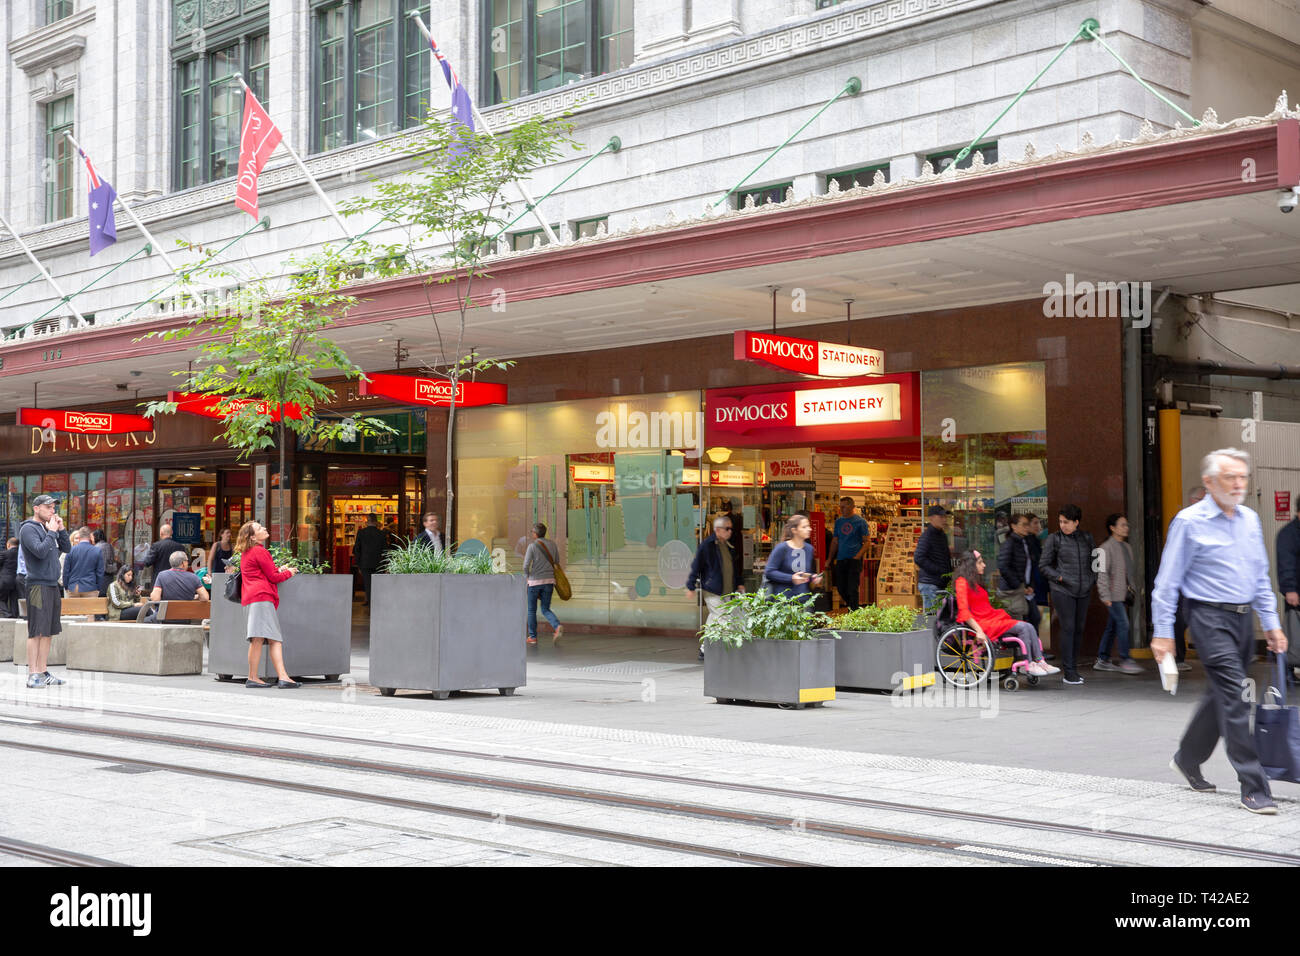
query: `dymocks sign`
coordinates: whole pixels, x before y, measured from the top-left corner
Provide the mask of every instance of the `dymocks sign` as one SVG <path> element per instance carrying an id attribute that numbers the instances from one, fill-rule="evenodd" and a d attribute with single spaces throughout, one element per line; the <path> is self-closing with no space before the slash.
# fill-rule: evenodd
<path id="1" fill-rule="evenodd" d="M 799 374 L 830 378 L 847 378 L 884 373 L 884 351 L 828 342 L 801 339 L 753 331 L 741 330 L 734 333 L 734 359 L 756 362 Z"/>
<path id="2" fill-rule="evenodd" d="M 381 395 L 404 403 L 431 406 L 448 406 L 454 403 L 456 407 L 468 407 L 507 403 L 507 386 L 503 384 L 468 381 L 457 382 L 455 389 L 449 381 L 383 373 L 371 373 L 360 384 L 360 395 Z"/>
<path id="3" fill-rule="evenodd" d="M 787 385 L 761 386 L 737 389 L 713 389 L 706 392 L 706 446 L 770 446 L 907 437 L 919 435 L 918 381 L 916 373 L 867 378 L 858 382 L 817 385 L 795 389 Z"/>
<path id="4" fill-rule="evenodd" d="M 49 431 L 91 435 L 106 435 L 153 431 L 153 420 L 144 416 L 133 414 L 28 408 L 19 408 L 17 415 L 17 424 L 31 426 Z"/>

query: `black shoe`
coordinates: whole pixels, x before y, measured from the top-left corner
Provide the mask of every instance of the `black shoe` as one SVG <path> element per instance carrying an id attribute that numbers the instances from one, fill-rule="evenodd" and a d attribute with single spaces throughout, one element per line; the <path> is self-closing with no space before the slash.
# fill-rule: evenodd
<path id="1" fill-rule="evenodd" d="M 1186 769 L 1179 764 L 1176 755 L 1170 761 L 1169 766 L 1184 777 L 1192 790 L 1201 793 L 1212 793 L 1217 791 L 1216 786 L 1208 781 L 1200 774 L 1199 769 L 1193 770 Z"/>
<path id="2" fill-rule="evenodd" d="M 245 688 L 256 689 L 262 689 L 274 687 L 274 684 L 261 682 L 260 681 L 256 682 L 249 680 L 245 680 Z"/>
<path id="3" fill-rule="evenodd" d="M 283 680 L 279 680 L 275 686 L 280 689 L 295 689 L 301 687 L 301 683 L 291 680 L 287 681 Z"/>
<path id="4" fill-rule="evenodd" d="M 1257 814 L 1266 815 L 1275 815 L 1279 812 L 1277 806 L 1270 796 L 1264 795 L 1242 796 L 1240 805 L 1245 809 Z"/>
<path id="5" fill-rule="evenodd" d="M 704 652 L 702 648 L 701 648 L 698 655 L 698 661 L 703 662 L 704 660 Z"/>
<path id="6" fill-rule="evenodd" d="M 1078 685 L 1082 685 L 1084 682 L 1083 678 L 1076 672 L 1074 673 L 1068 673 L 1063 677 L 1063 681 L 1065 684 Z"/>

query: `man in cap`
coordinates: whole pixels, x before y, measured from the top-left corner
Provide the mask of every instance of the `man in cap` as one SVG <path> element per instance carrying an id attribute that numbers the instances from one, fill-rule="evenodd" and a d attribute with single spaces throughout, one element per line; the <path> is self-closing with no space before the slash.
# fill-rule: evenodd
<path id="1" fill-rule="evenodd" d="M 918 568 L 918 589 L 922 597 L 922 610 L 928 616 L 934 614 L 939 602 L 938 594 L 947 588 L 953 568 L 946 529 L 948 511 L 940 505 L 932 505 L 928 512 L 928 525 L 919 539 L 914 552 L 914 563 Z"/>
<path id="2" fill-rule="evenodd" d="M 60 555 L 70 551 L 71 543 L 53 497 L 42 494 L 33 499 L 33 517 L 23 522 L 19 531 L 20 552 L 25 563 L 28 616 L 27 664 L 28 669 L 27 688 L 37 688 L 66 683 L 48 672 L 48 659 L 53 636 L 61 632 Z"/>

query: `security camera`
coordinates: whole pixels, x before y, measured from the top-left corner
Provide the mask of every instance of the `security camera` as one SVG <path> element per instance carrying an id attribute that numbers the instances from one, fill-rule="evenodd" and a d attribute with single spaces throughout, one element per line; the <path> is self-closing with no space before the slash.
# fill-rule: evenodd
<path id="1" fill-rule="evenodd" d="M 1300 202 L 1300 190 L 1293 188 L 1294 189 L 1280 191 L 1278 195 L 1278 208 L 1284 214 L 1292 212 Z"/>

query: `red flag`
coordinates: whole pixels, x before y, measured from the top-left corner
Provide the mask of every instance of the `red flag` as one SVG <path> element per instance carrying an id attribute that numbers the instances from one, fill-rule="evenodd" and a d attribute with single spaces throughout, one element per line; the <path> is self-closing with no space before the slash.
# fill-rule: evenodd
<path id="1" fill-rule="evenodd" d="M 245 101 L 240 143 L 239 172 L 235 203 L 237 207 L 258 219 L 258 178 L 266 162 L 282 139 L 282 135 L 251 90 L 245 87 Z"/>

